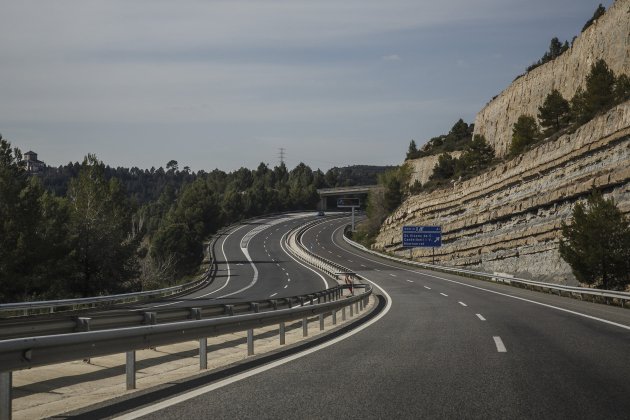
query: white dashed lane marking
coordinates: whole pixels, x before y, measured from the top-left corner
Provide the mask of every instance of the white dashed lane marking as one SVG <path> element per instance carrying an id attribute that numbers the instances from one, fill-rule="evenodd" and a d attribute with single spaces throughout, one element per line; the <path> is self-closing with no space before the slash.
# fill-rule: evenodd
<path id="1" fill-rule="evenodd" d="M 427 286 L 425 286 L 423 287 L 429 290 L 431 290 L 431 288 Z"/>
<path id="2" fill-rule="evenodd" d="M 439 293 L 442 295 L 446 297 L 448 297 L 448 295 L 444 293 Z"/>
<path id="3" fill-rule="evenodd" d="M 463 306 L 466 307 L 468 306 L 464 303 L 460 301 L 458 303 Z"/>
<path id="4" fill-rule="evenodd" d="M 486 319 L 480 314 L 476 314 L 477 317 L 482 321 L 486 321 Z"/>
<path id="5" fill-rule="evenodd" d="M 507 350 L 504 344 L 499 336 L 493 336 L 495 343 L 498 352 L 507 352 Z"/>
<path id="6" fill-rule="evenodd" d="M 406 281 L 411 283 L 415 282 L 412 280 L 408 280 L 408 279 Z"/>

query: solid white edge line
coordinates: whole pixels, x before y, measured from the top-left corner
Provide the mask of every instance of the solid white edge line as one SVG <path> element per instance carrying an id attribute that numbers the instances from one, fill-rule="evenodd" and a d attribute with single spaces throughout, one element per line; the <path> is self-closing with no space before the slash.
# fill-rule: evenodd
<path id="1" fill-rule="evenodd" d="M 324 288 L 328 290 L 329 286 L 328 283 L 326 279 L 321 273 L 317 271 L 313 268 L 305 264 L 298 260 L 289 253 L 287 249 L 285 249 L 284 243 L 284 239 L 288 232 L 285 232 L 280 241 L 280 245 L 283 252 L 298 264 L 308 269 L 318 275 L 322 280 L 324 284 Z"/>
<path id="2" fill-rule="evenodd" d="M 224 237 L 221 245 L 221 249 L 224 259 L 224 263 L 227 267 L 227 278 L 224 285 L 219 288 L 212 291 L 208 293 L 198 296 L 194 297 L 194 299 L 203 298 L 218 292 L 224 288 L 229 284 L 231 276 L 231 270 L 230 266 L 229 261 L 225 252 L 224 245 L 228 238 L 237 231 L 246 226 L 247 225 L 242 225 L 231 231 L 228 235 Z M 155 305 L 148 308 L 149 309 L 160 307 L 168 306 L 180 303 L 184 301 L 176 301 L 168 303 L 165 304 Z"/>
<path id="3" fill-rule="evenodd" d="M 498 352 L 507 352 L 507 350 L 500 336 L 493 336 L 494 341 Z"/>
<path id="4" fill-rule="evenodd" d="M 630 326 L 579 312 L 540 302 L 488 289 L 454 280 L 429 274 L 416 270 L 395 266 L 381 262 L 347 250 L 344 250 L 350 254 L 363 259 L 380 265 L 410 272 L 420 275 L 434 278 L 460 285 L 495 294 L 514 299 L 553 309 L 603 323 L 621 328 L 626 330 L 630 330 Z M 336 230 L 339 230 L 342 226 Z"/>
<path id="5" fill-rule="evenodd" d="M 158 403 L 154 403 L 147 407 L 127 413 L 115 418 L 117 420 L 132 420 L 155 412 L 194 398 L 223 387 L 258 374 L 290 362 L 331 346 L 360 332 L 377 322 L 388 313 L 392 306 L 392 302 L 391 298 L 385 290 L 377 284 L 366 278 L 366 280 L 378 288 L 385 297 L 387 301 L 386 306 L 381 313 L 371 320 L 360 326 L 336 338 L 309 349 L 303 351 L 287 357 L 233 376 L 217 382 Z"/>

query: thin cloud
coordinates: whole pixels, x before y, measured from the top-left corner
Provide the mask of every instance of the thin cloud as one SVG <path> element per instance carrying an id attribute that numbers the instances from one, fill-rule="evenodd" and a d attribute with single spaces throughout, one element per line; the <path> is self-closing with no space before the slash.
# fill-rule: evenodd
<path id="1" fill-rule="evenodd" d="M 401 57 L 397 54 L 390 54 L 392 55 L 387 55 L 382 57 L 382 60 L 387 61 L 401 61 Z"/>

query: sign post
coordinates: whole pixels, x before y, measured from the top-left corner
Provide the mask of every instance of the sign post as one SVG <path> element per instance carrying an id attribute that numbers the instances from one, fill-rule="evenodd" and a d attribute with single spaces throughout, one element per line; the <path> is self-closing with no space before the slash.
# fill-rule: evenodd
<path id="1" fill-rule="evenodd" d="M 413 247 L 431 247 L 433 250 L 433 264 L 435 264 L 435 247 L 441 247 L 442 243 L 442 233 L 441 226 L 403 226 L 402 232 L 403 246 L 411 248 L 410 257 L 412 256 Z"/>
<path id="2" fill-rule="evenodd" d="M 352 210 L 352 232 L 356 231 L 355 230 L 355 209 L 359 207 L 360 207 L 360 202 L 359 198 L 341 198 L 337 200 L 337 207 L 340 208 L 351 208 Z"/>

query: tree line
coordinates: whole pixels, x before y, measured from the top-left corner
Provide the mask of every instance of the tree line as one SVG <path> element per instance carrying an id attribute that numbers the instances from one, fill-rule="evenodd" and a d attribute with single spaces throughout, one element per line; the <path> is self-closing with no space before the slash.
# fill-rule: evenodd
<path id="1" fill-rule="evenodd" d="M 72 163 L 56 168 L 47 168 L 36 176 L 28 173 L 21 151 L 0 135 L 0 275 L 0 302 L 79 297 L 144 290 L 165 286 L 186 280 L 196 273 L 203 259 L 203 242 L 220 228 L 248 217 L 291 210 L 314 210 L 319 200 L 317 189 L 339 186 L 376 183 L 377 174 L 386 168 L 365 166 L 333 168 L 325 173 L 301 163 L 290 171 L 283 163 L 273 168 L 261 163 L 255 170 L 244 168 L 231 172 L 218 170 L 193 172 L 187 166 L 180 170 L 177 161 L 168 161 L 166 169 L 110 168 L 93 155 L 88 155 L 82 163 Z"/>

